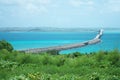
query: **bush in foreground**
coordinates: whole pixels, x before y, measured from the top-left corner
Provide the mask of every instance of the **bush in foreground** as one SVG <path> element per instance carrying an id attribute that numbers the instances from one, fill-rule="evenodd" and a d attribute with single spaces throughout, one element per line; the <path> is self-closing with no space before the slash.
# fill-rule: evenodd
<path id="1" fill-rule="evenodd" d="M 6 41 L 5 40 L 1 40 L 3 41 L 0 41 L 0 50 L 5 49 L 11 52 L 13 49 L 12 45 Z"/>
<path id="2" fill-rule="evenodd" d="M 104 51 L 100 51 L 93 54 L 82 54 L 76 53 L 70 55 L 70 54 L 53 55 L 47 54 L 28 54 L 22 53 L 15 51 L 9 52 L 9 51 L 5 49 L 1 49 L 3 50 L 0 50 L 0 79 L 3 80 L 9 80 L 9 78 L 12 80 L 34 80 L 57 80 L 55 79 L 62 80 L 119 80 L 120 78 L 120 66 L 119 68 L 120 62 L 120 52 L 117 50 L 115 50 L 107 52 L 107 55 Z M 72 57 L 70 56 L 72 55 Z"/>

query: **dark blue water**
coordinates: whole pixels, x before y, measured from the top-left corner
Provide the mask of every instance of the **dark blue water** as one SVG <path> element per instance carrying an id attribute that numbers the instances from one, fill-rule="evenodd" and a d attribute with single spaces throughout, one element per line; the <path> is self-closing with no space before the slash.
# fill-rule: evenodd
<path id="1" fill-rule="evenodd" d="M 74 43 L 81 42 L 92 39 L 93 38 L 96 36 L 97 32 L 0 32 L 0 40 L 4 40 L 3 39 L 8 41 L 13 45 L 15 50 L 19 50 L 33 48 L 37 48 L 53 46 L 61 45 L 65 44 L 69 44 Z M 101 50 L 108 50 L 106 51 L 112 50 L 116 48 L 120 49 L 120 32 L 104 32 L 104 36 L 103 34 L 101 43 L 96 44 L 94 45 L 90 45 L 85 47 L 74 49 L 69 50 L 61 51 L 61 53 L 66 53 L 77 52 L 75 51 L 84 53 L 89 52 L 87 53 Z"/>

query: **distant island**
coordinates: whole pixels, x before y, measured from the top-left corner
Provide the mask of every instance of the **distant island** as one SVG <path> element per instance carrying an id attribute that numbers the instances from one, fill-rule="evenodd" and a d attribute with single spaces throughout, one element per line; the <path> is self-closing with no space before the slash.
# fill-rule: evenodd
<path id="1" fill-rule="evenodd" d="M 86 31 L 96 31 L 100 29 L 98 28 L 62 28 L 48 27 L 0 27 L 0 32 L 58 32 L 56 31 L 65 32 L 73 32 Z M 120 28 L 104 28 L 102 29 L 113 30 L 120 30 Z"/>

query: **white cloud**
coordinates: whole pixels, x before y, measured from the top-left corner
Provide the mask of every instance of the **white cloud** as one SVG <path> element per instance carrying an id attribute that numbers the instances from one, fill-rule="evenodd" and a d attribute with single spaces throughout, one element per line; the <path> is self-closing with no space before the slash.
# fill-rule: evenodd
<path id="1" fill-rule="evenodd" d="M 83 5 L 83 2 L 76 0 L 70 0 L 70 5 L 74 6 L 75 7 L 79 7 L 82 3 Z"/>
<path id="2" fill-rule="evenodd" d="M 0 0 L 0 3 L 3 4 L 12 4 L 13 2 L 13 0 L 12 1 L 12 2 L 8 0 Z"/>
<path id="3" fill-rule="evenodd" d="M 49 4 L 50 2 L 50 0 L 0 0 L 0 3 L 5 4 L 23 4 L 32 3 L 45 4 Z"/>
<path id="4" fill-rule="evenodd" d="M 85 9 L 91 11 L 89 10 L 94 11 L 92 10 L 99 12 L 103 14 L 106 13 L 119 12 L 120 12 L 120 0 L 106 0 L 102 1 L 88 0 L 69 0 L 69 4 L 74 7 L 79 8 L 81 8 L 85 10 Z"/>
<path id="5" fill-rule="evenodd" d="M 101 11 L 100 9 L 100 13 L 107 13 L 120 12 L 120 0 L 107 0 L 105 4 L 104 2 L 104 6 L 103 4 Z"/>
<path id="6" fill-rule="evenodd" d="M 15 7 L 19 9 L 16 10 L 22 10 L 20 12 L 28 11 L 26 12 L 30 13 L 34 13 L 32 14 L 37 13 L 43 13 L 47 12 L 47 8 L 49 4 L 50 5 L 51 4 L 51 0 L 0 0 L 0 4 L 5 5 L 6 5 L 17 6 Z M 13 11 L 15 10 L 10 10 Z M 8 6 L 8 7 L 9 7 L 10 6 Z M 13 9 L 14 9 L 14 8 L 13 7 Z"/>
<path id="7" fill-rule="evenodd" d="M 108 4 L 108 8 L 112 10 L 110 11 L 119 12 L 120 10 L 120 0 L 109 0 Z"/>
<path id="8" fill-rule="evenodd" d="M 26 10 L 33 14 L 39 12 L 39 8 L 33 4 L 30 3 L 26 5 L 25 8 Z"/>
<path id="9" fill-rule="evenodd" d="M 77 14 L 88 15 L 89 15 L 95 11 L 96 7 L 95 6 L 95 2 L 91 0 L 69 0 L 69 5 L 74 8 L 75 8 L 75 9 L 77 12 Z"/>
<path id="10" fill-rule="evenodd" d="M 87 1 L 81 0 L 70 0 L 69 4 L 70 2 L 70 6 L 71 5 L 74 7 L 86 6 L 90 6 L 94 5 L 94 2 L 91 0 Z"/>
<path id="11" fill-rule="evenodd" d="M 35 12 L 35 13 L 39 12 L 37 13 L 42 12 L 44 12 L 42 13 L 47 12 L 47 5 L 49 5 L 50 1 L 48 0 L 27 0 L 26 3 L 23 4 L 22 7 L 33 13 Z"/>
<path id="12" fill-rule="evenodd" d="M 43 3 L 37 3 L 39 4 L 35 3 L 37 4 L 33 3 L 29 2 L 31 3 L 24 4 L 26 5 L 22 4 L 24 5 L 20 6 L 28 12 L 32 14 L 35 14 L 39 13 L 37 14 L 42 13 L 46 13 L 48 11 L 46 6 L 43 4 L 47 4 L 45 2 Z"/>

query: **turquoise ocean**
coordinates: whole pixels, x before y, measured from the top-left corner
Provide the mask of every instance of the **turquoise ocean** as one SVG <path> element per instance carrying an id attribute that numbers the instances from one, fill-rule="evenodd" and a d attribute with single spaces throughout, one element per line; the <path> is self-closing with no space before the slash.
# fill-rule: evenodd
<path id="1" fill-rule="evenodd" d="M 96 31 L 81 31 L 79 32 L 0 32 L 0 40 L 6 40 L 12 44 L 15 50 L 19 50 L 35 48 L 40 48 L 54 46 L 68 44 L 76 43 L 81 42 L 85 42 L 83 41 L 89 40 L 94 38 L 98 32 Z M 61 51 L 60 53 L 62 54 L 66 54 L 74 52 L 79 52 L 86 53 L 95 52 L 101 50 L 109 51 L 117 48 L 118 49 L 120 50 L 120 30 L 116 31 L 117 30 L 109 31 L 105 30 L 103 35 L 101 39 L 101 42 L 97 44 L 87 46 L 80 48 L 73 49 Z"/>

